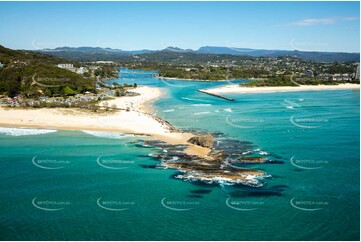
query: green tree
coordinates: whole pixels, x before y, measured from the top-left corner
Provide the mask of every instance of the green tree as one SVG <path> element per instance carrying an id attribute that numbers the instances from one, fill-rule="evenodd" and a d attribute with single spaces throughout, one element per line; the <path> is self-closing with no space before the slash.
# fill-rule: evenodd
<path id="1" fill-rule="evenodd" d="M 63 96 L 73 96 L 77 93 L 75 91 L 68 86 L 64 87 L 66 88 L 63 88 L 62 93 Z"/>

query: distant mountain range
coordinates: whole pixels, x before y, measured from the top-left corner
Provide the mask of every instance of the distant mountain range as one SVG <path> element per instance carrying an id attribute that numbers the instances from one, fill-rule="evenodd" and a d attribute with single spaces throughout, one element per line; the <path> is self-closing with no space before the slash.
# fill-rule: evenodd
<path id="1" fill-rule="evenodd" d="M 127 51 L 119 49 L 104 48 L 98 47 L 61 47 L 53 49 L 48 49 L 40 50 L 39 52 L 66 58 L 85 60 L 85 59 L 92 60 L 96 59 L 99 60 L 113 60 L 120 56 L 133 55 L 140 55 L 149 53 L 162 52 L 189 53 L 196 54 L 221 55 L 249 56 L 251 57 L 283 57 L 288 56 L 305 60 L 308 60 L 324 62 L 339 62 L 360 61 L 360 53 L 328 52 L 306 51 L 275 50 L 257 49 L 208 46 L 201 47 L 197 50 L 187 49 L 183 49 L 176 47 L 171 47 L 171 46 L 161 50 L 151 50 L 145 49 L 141 50 Z"/>
<path id="2" fill-rule="evenodd" d="M 244 55 L 256 57 L 279 57 L 290 56 L 295 58 L 299 58 L 305 60 L 309 60 L 325 62 L 337 62 L 360 61 L 360 54 L 358 53 L 327 52 L 305 51 L 300 51 L 296 50 L 292 51 L 286 50 L 276 50 L 254 49 L 240 48 L 218 47 L 207 46 L 205 47 L 201 47 L 196 53 L 219 54 Z"/>
<path id="3" fill-rule="evenodd" d="M 115 53 L 125 55 L 132 55 L 148 53 L 154 52 L 155 51 L 144 49 L 144 50 L 124 51 L 126 50 L 108 48 L 94 47 L 57 47 L 59 48 L 51 49 L 44 49 L 39 51 L 42 52 L 77 52 L 81 53 L 98 54 L 111 54 Z"/>

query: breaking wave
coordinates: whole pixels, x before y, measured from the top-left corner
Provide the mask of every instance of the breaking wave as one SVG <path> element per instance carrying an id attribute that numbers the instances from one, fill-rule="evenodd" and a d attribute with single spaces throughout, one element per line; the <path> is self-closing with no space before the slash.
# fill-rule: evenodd
<path id="1" fill-rule="evenodd" d="M 3 134 L 11 136 L 21 136 L 34 135 L 38 135 L 52 133 L 57 132 L 57 130 L 40 129 L 24 128 L 14 128 L 0 127 L 0 134 Z"/>
<path id="2" fill-rule="evenodd" d="M 113 139 L 122 139 L 131 137 L 135 137 L 137 135 L 131 134 L 119 133 L 115 132 L 111 132 L 97 131 L 92 131 L 84 130 L 81 132 L 83 132 L 90 135 L 97 137 Z"/>
<path id="3" fill-rule="evenodd" d="M 174 109 L 171 109 L 167 110 L 162 111 L 166 113 L 168 112 L 171 112 L 176 111 Z"/>
<path id="4" fill-rule="evenodd" d="M 212 106 L 212 104 L 193 104 L 189 106 L 199 107 L 208 106 Z"/>

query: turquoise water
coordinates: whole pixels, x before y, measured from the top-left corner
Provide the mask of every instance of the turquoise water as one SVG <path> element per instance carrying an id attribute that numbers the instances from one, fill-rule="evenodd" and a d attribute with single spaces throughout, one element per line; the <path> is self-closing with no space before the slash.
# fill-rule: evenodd
<path id="1" fill-rule="evenodd" d="M 196 92 L 197 89 L 227 84 L 160 80 L 144 75 L 129 75 L 116 80 L 122 82 L 145 84 L 164 88 L 168 95 L 155 103 L 156 114 L 182 129 L 218 133 L 218 141 L 233 139 L 244 142 L 249 150 L 284 162 L 280 164 L 265 164 L 248 166 L 262 170 L 272 176 L 263 180 L 264 186 L 257 188 L 190 182 L 174 179 L 175 170 L 165 169 L 151 169 L 160 161 L 147 155 L 160 151 L 155 148 L 141 146 L 144 138 L 98 132 L 59 131 L 40 134 L 36 131 L 0 129 L 0 199 L 0 239 L 5 240 L 359 240 L 360 150 L 359 107 L 360 93 L 354 90 L 228 95 L 237 101 L 231 102 Z"/>

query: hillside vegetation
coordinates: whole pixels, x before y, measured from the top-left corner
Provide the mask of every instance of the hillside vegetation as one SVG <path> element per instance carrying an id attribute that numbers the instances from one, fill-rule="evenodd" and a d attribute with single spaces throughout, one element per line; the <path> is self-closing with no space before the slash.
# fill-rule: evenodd
<path id="1" fill-rule="evenodd" d="M 31 51 L 13 50 L 0 46 L 0 62 L 5 65 L 0 70 L 0 94 L 12 97 L 20 95 L 27 97 L 36 97 L 45 95 L 50 96 L 55 95 L 59 95 L 63 96 L 72 95 L 79 93 L 83 93 L 86 91 L 94 91 L 95 84 L 95 80 L 90 78 L 88 79 L 84 78 L 83 76 L 65 69 L 59 68 L 56 65 L 60 63 L 72 63 L 76 65 L 78 64 L 75 62 L 70 62 L 62 58 L 45 55 Z"/>

